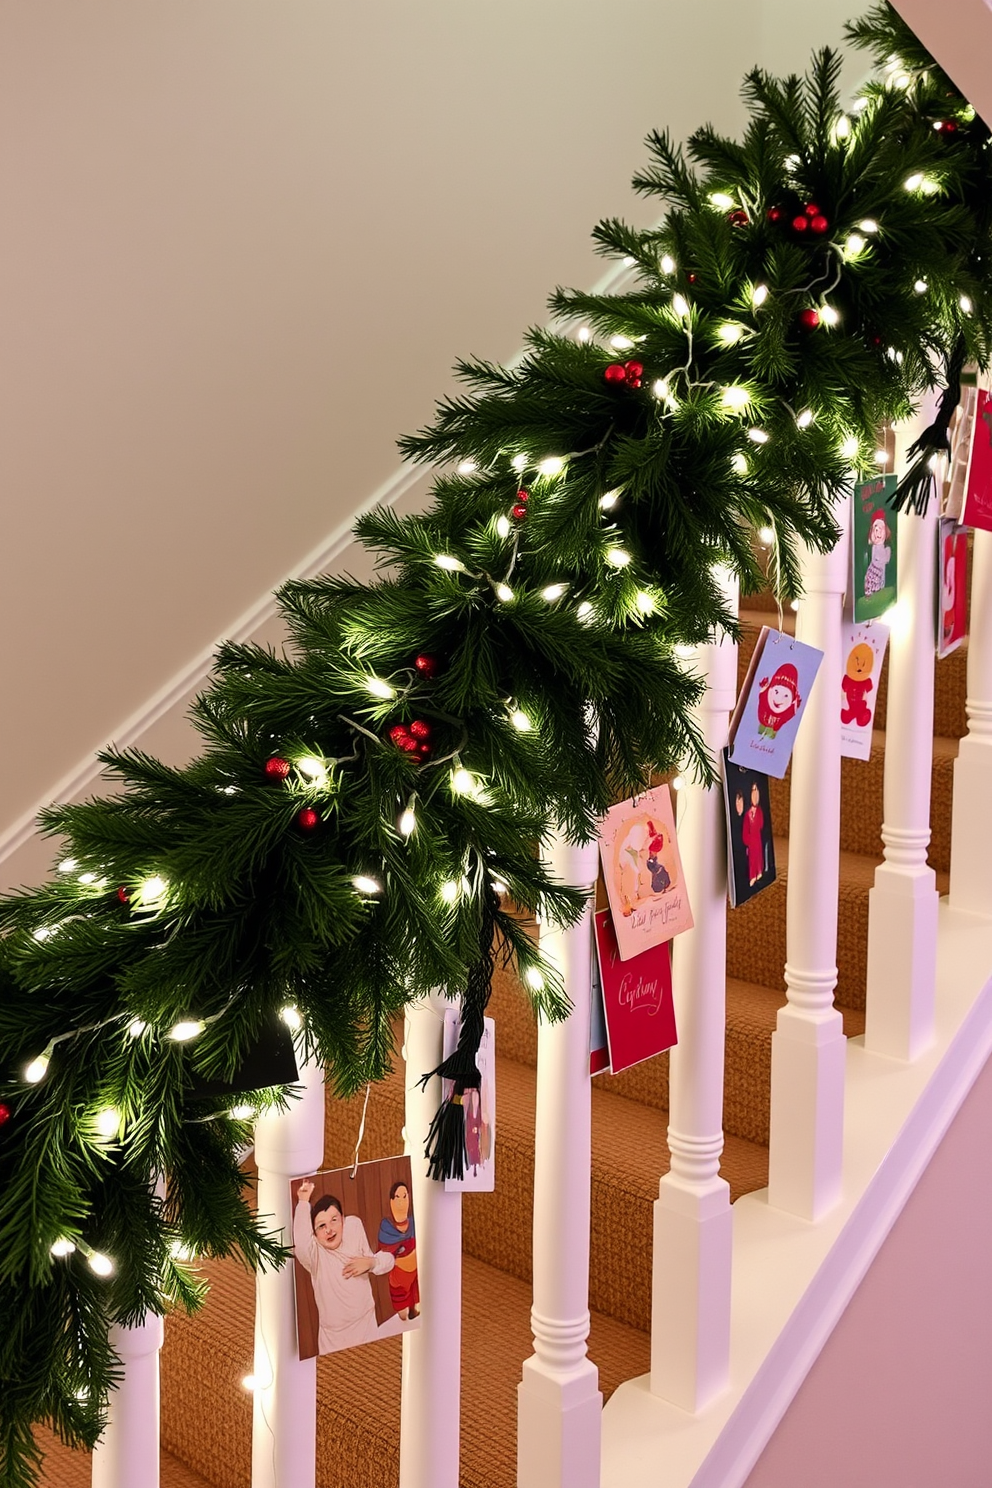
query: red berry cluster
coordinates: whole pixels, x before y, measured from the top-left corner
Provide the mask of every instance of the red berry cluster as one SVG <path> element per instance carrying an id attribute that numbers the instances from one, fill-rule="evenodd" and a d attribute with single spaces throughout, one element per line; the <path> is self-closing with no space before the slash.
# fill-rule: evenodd
<path id="1" fill-rule="evenodd" d="M 430 741 L 432 732 L 431 726 L 426 720 L 414 719 L 408 724 L 397 724 L 391 727 L 388 732 L 389 738 L 401 751 L 424 758 L 430 755 L 432 746 Z"/>
<path id="2" fill-rule="evenodd" d="M 437 657 L 428 653 L 418 653 L 414 661 L 414 668 L 420 676 L 431 680 L 437 675 L 439 668 L 439 662 Z"/>
<path id="3" fill-rule="evenodd" d="M 829 230 L 830 224 L 827 218 L 816 203 L 812 202 L 807 202 L 802 212 L 793 217 L 791 225 L 794 232 L 804 234 L 808 231 L 816 235 L 823 235 Z"/>
<path id="4" fill-rule="evenodd" d="M 520 521 L 527 516 L 527 504 L 530 494 L 526 489 L 518 489 L 515 503 L 511 509 L 511 516 Z"/>
<path id="5" fill-rule="evenodd" d="M 624 364 L 616 363 L 608 365 L 604 372 L 604 379 L 608 384 L 623 385 L 633 388 L 641 388 L 644 370 L 643 364 L 635 360 L 631 360 Z"/>
<path id="6" fill-rule="evenodd" d="M 956 122 L 952 120 L 938 120 L 934 122 L 934 130 L 939 133 L 952 134 L 957 132 L 958 126 Z"/>

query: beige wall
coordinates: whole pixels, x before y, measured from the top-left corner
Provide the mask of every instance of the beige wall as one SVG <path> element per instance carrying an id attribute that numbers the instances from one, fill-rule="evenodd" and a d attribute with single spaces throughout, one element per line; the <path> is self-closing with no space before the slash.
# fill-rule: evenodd
<path id="1" fill-rule="evenodd" d="M 395 435 L 425 423 L 458 354 L 510 357 L 555 283 L 591 285 L 602 272 L 587 235 L 599 215 L 646 216 L 627 186 L 649 127 L 667 124 L 680 136 L 705 119 L 734 128 L 741 71 L 757 59 L 776 67 L 801 65 L 810 46 L 838 39 L 847 4 L 707 0 L 215 0 L 6 0 L 0 11 L 0 591 L 2 734 L 0 761 L 0 879 L 21 882 L 45 870 L 48 847 L 9 854 L 18 821 L 80 780 L 92 751 L 125 728 L 278 581 L 299 565 L 396 471 Z M 143 741 L 177 759 L 191 746 L 183 726 L 168 716 Z"/>

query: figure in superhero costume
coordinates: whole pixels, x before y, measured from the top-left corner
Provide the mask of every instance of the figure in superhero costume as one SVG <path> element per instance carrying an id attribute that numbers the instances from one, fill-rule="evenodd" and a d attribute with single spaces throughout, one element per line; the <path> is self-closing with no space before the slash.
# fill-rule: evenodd
<path id="1" fill-rule="evenodd" d="M 394 1265 L 389 1274 L 390 1297 L 396 1314 L 404 1321 L 417 1317 L 419 1313 L 419 1284 L 417 1267 L 415 1225 L 410 1206 L 410 1192 L 405 1180 L 397 1180 L 390 1189 L 389 1202 L 390 1213 L 382 1218 L 378 1236 L 379 1251 L 393 1255 Z"/>
<path id="2" fill-rule="evenodd" d="M 771 678 L 763 678 L 760 683 L 757 710 L 759 733 L 773 739 L 777 736 L 779 730 L 796 715 L 802 703 L 798 688 L 798 675 L 795 665 L 787 662 L 780 665 Z"/>
<path id="3" fill-rule="evenodd" d="M 841 680 L 847 704 L 841 710 L 841 723 L 847 725 L 854 724 L 861 728 L 871 724 L 872 714 L 865 696 L 874 688 L 871 678 L 874 662 L 874 653 L 871 646 L 864 642 L 859 642 L 851 650 L 846 663 L 845 675 Z"/>

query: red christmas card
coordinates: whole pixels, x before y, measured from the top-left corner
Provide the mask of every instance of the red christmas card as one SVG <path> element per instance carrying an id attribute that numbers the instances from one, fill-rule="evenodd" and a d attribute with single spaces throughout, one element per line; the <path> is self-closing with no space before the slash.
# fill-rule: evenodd
<path id="1" fill-rule="evenodd" d="M 966 526 L 992 531 L 992 393 L 984 389 L 978 389 L 975 423 L 965 487 L 965 494 L 961 520 Z"/>
<path id="2" fill-rule="evenodd" d="M 670 946 L 667 941 L 626 960 L 621 959 L 611 911 L 596 912 L 594 919 L 599 967 L 608 1040 L 610 1070 L 614 1075 L 672 1047 L 677 1041 L 672 991 Z"/>
<path id="3" fill-rule="evenodd" d="M 668 940 L 693 924 L 677 842 L 669 787 L 660 786 L 610 809 L 600 824 L 600 849 L 604 878 L 613 915 L 621 959 L 626 960 Z"/>
<path id="4" fill-rule="evenodd" d="M 937 657 L 943 658 L 958 648 L 967 636 L 967 532 L 951 519 L 940 518 L 938 530 L 938 568 L 936 592 L 937 602 L 936 628 L 937 634 Z"/>

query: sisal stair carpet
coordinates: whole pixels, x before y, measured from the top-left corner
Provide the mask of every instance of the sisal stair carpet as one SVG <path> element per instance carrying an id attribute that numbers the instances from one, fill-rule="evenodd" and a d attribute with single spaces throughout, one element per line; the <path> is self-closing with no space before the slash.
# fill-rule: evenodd
<path id="1" fill-rule="evenodd" d="M 523 1360 L 532 1352 L 529 1326 L 537 1032 L 523 993 L 506 974 L 497 975 L 491 1009 L 497 1024 L 497 1193 L 464 1197 L 464 1276 L 461 1488 L 515 1488 L 516 1390 Z M 663 1055 L 614 1078 L 602 1074 L 593 1081 L 592 1208 L 590 1355 L 599 1368 L 603 1394 L 649 1367 L 652 1206 L 660 1175 L 667 1170 L 668 1055 Z M 205 1264 L 213 1292 L 198 1319 L 169 1318 L 163 1355 L 163 1488 L 250 1488 L 251 1402 L 240 1381 L 251 1369 L 254 1279 L 234 1262 Z M 740 909 L 729 912 L 724 1174 L 734 1198 L 767 1185 L 771 1036 L 783 1001 L 790 781 L 771 784 L 779 881 Z M 401 1341 L 392 1339 L 318 1361 L 318 1488 L 397 1488 Z M 880 680 L 872 758 L 843 762 L 837 1002 L 849 1037 L 863 1033 L 868 894 L 880 855 L 887 663 Z M 951 769 L 965 724 L 965 649 L 936 664 L 931 860 L 943 894 L 949 865 Z M 401 1151 L 405 1071 L 401 1066 L 371 1094 L 363 1160 Z M 325 1167 L 343 1166 L 352 1159 L 359 1118 L 358 1102 L 328 1102 Z M 88 1459 L 43 1435 L 48 1471 L 45 1488 L 81 1488 L 89 1482 Z M 762 623 L 778 624 L 777 614 L 762 612 L 760 597 L 742 612 L 741 676 Z"/>

